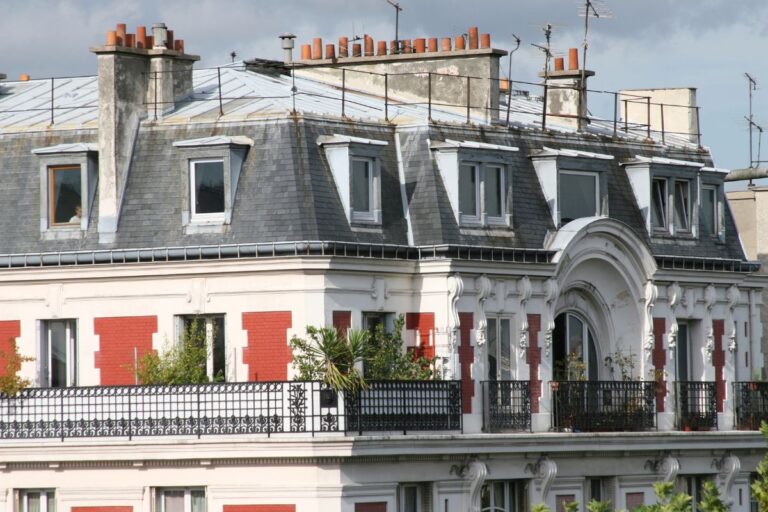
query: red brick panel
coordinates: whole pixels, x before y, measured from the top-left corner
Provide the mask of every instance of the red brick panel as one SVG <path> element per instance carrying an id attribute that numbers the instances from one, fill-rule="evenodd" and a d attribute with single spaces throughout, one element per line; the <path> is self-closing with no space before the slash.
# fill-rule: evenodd
<path id="1" fill-rule="evenodd" d="M 16 340 L 20 335 L 20 321 L 12 320 L 14 321 L 0 321 L 0 377 L 5 375 L 7 360 L 6 358 L 14 353 L 16 344 Z"/>
<path id="2" fill-rule="evenodd" d="M 716 390 L 717 402 L 717 412 L 722 413 L 724 409 L 724 402 L 726 390 L 726 386 L 723 376 L 723 370 L 725 363 L 725 352 L 723 348 L 724 320 L 713 320 L 714 347 L 714 351 L 712 356 L 712 360 L 715 371 Z"/>
<path id="3" fill-rule="evenodd" d="M 473 313 L 459 313 L 460 326 L 459 327 L 460 339 L 459 354 L 460 370 L 462 385 L 462 409 L 464 414 L 472 414 L 472 399 L 474 395 L 474 383 L 471 376 L 471 366 L 474 361 L 474 349 L 471 345 L 471 331 L 473 327 Z"/>
<path id="4" fill-rule="evenodd" d="M 434 313 L 406 313 L 405 324 L 405 328 L 409 330 L 416 330 L 419 339 L 419 343 L 414 352 L 415 357 L 423 356 L 429 359 L 435 356 L 435 349 L 431 342 L 432 337 L 431 335 L 434 330 L 435 324 L 435 317 Z"/>
<path id="5" fill-rule="evenodd" d="M 368 502 L 366 503 L 355 503 L 355 507 L 354 512 L 387 512 L 387 506 L 386 502 Z"/>
<path id="6" fill-rule="evenodd" d="M 666 364 L 667 352 L 664 348 L 663 341 L 666 330 L 665 318 L 653 318 L 654 347 L 651 355 L 654 369 L 659 371 L 660 375 L 658 384 L 656 386 L 656 408 L 657 412 L 665 412 L 665 397 L 667 393 L 667 383 L 664 375 L 664 371 Z"/>
<path id="7" fill-rule="evenodd" d="M 248 346 L 243 349 L 243 362 L 248 366 L 247 379 L 253 381 L 282 381 L 287 380 L 287 369 L 292 359 L 292 354 L 287 339 L 287 331 L 292 325 L 291 311 L 279 311 L 277 312 L 259 312 L 243 313 L 243 329 L 247 331 Z"/>
<path id="8" fill-rule="evenodd" d="M 134 348 L 138 349 L 139 358 L 152 351 L 152 335 L 157 332 L 157 316 L 142 316 L 140 317 L 121 317 L 99 318 L 94 319 L 94 332 L 99 338 L 99 350 L 94 353 L 95 367 L 101 371 L 100 384 L 105 386 L 120 385 L 130 385 L 135 383 L 134 366 Z"/>
<path id="9" fill-rule="evenodd" d="M 81 507 L 71 507 L 71 512 L 133 512 L 133 506 L 83 506 Z"/>
<path id="10" fill-rule="evenodd" d="M 296 512 L 296 506 L 292 504 L 261 504 L 257 505 L 223 505 L 223 512 Z"/>
<path id="11" fill-rule="evenodd" d="M 529 329 L 529 338 L 528 355 L 530 391 L 531 397 L 531 413 L 540 413 L 541 382 L 539 373 L 541 361 L 541 349 L 538 343 L 538 338 L 541 327 L 541 316 L 538 314 L 528 314 L 527 318 Z"/>
<path id="12" fill-rule="evenodd" d="M 347 332 L 351 327 L 351 311 L 333 311 L 332 316 L 332 323 L 338 334 L 346 339 Z"/>

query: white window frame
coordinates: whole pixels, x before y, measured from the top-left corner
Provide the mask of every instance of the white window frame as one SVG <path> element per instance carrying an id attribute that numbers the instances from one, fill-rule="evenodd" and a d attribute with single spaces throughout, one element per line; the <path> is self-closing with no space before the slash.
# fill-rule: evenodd
<path id="1" fill-rule="evenodd" d="M 699 204 L 700 212 L 703 211 L 703 198 L 705 191 L 712 191 L 714 195 L 713 208 L 714 211 L 712 212 L 714 225 L 713 228 L 713 232 L 707 234 L 707 236 L 722 238 L 724 229 L 722 227 L 723 223 L 722 214 L 722 203 L 720 197 L 720 188 L 718 185 L 706 183 L 702 183 L 699 188 Z M 700 225 L 699 228 L 699 233 L 704 235 L 704 227 Z"/>
<path id="2" fill-rule="evenodd" d="M 495 353 L 497 367 L 496 370 L 496 375 L 492 376 L 488 373 L 488 380 L 498 381 L 502 381 L 501 372 L 501 365 L 502 343 L 506 343 L 509 347 L 509 371 L 511 380 L 514 373 L 514 349 L 513 345 L 514 333 L 514 322 L 512 317 L 508 316 L 491 316 L 487 318 L 487 329 L 489 329 L 491 322 L 495 322 L 496 336 L 496 355 Z M 509 322 L 509 337 L 506 341 L 501 339 L 501 322 Z M 490 354 L 489 350 L 486 356 L 487 358 Z"/>
<path id="3" fill-rule="evenodd" d="M 483 171 L 482 176 L 483 181 L 482 186 L 483 209 L 482 212 L 486 224 L 493 225 L 507 225 L 507 187 L 506 166 L 501 164 L 487 163 L 482 166 Z M 501 176 L 500 185 L 500 216 L 492 216 L 487 213 L 487 205 L 488 199 L 486 196 L 487 191 L 486 176 L 489 169 L 497 169 Z"/>
<path id="4" fill-rule="evenodd" d="M 205 507 L 206 512 L 208 507 L 208 496 L 205 487 L 164 487 L 160 488 L 155 488 L 155 503 L 160 505 L 152 512 L 165 512 L 164 493 L 170 491 L 184 491 L 184 512 L 192 512 L 192 502 L 191 493 L 197 491 L 202 491 L 204 495 Z"/>
<path id="5" fill-rule="evenodd" d="M 376 210 L 379 209 L 376 192 L 378 175 L 377 168 L 377 159 L 372 157 L 352 156 L 350 159 L 350 177 L 349 181 L 350 187 L 350 202 L 351 218 L 353 222 L 363 222 L 370 223 L 377 222 L 376 214 Z M 365 211 L 357 210 L 352 206 L 354 162 L 365 162 L 368 166 L 368 200 L 369 210 Z"/>
<path id="6" fill-rule="evenodd" d="M 507 506 L 513 495 L 517 497 L 525 490 L 518 487 L 522 481 L 520 480 L 488 480 L 484 483 L 484 487 L 488 486 L 491 488 L 489 493 L 491 503 L 489 507 L 481 508 L 481 512 L 514 512 L 509 510 Z M 492 487 L 498 484 L 503 485 L 504 493 L 504 503 L 500 504 L 495 504 L 495 494 Z M 516 503 L 512 506 L 516 507 L 520 503 Z"/>
<path id="7" fill-rule="evenodd" d="M 220 224 L 225 221 L 226 209 L 226 180 L 225 163 L 223 158 L 200 158 L 189 160 L 189 186 L 190 208 L 190 220 L 194 223 L 215 223 Z M 195 184 L 196 168 L 197 164 L 203 164 L 205 163 L 220 163 L 222 167 L 222 182 L 224 186 L 224 201 L 223 210 L 219 212 L 205 213 L 201 214 L 196 212 L 196 195 Z"/>
<path id="8" fill-rule="evenodd" d="M 652 231 L 665 232 L 668 230 L 669 222 L 669 191 L 668 193 L 669 185 L 669 179 L 665 177 L 653 176 L 651 182 L 651 199 L 650 204 L 651 214 L 650 225 Z M 655 195 L 653 186 L 655 182 L 659 182 L 663 183 L 663 193 L 662 197 L 663 201 L 661 215 L 663 222 L 662 226 L 653 226 L 654 212 L 654 205 Z"/>
<path id="9" fill-rule="evenodd" d="M 410 483 L 406 484 L 401 484 L 399 494 L 400 504 L 399 508 L 400 512 L 411 512 L 406 510 L 406 498 L 405 500 L 406 489 L 416 489 L 416 511 L 413 512 L 422 512 L 422 505 L 423 501 L 422 490 L 422 485 L 418 483 Z"/>
<path id="10" fill-rule="evenodd" d="M 52 354 L 53 356 L 50 323 L 55 322 L 62 322 L 66 324 L 65 332 L 66 340 L 66 353 L 65 357 L 66 369 L 66 383 L 64 387 L 71 387 L 77 385 L 77 341 L 78 327 L 76 319 L 51 319 L 43 321 L 42 332 L 45 349 L 45 359 L 46 371 L 45 380 L 47 387 L 52 387 Z"/>
<path id="11" fill-rule="evenodd" d="M 48 166 L 48 183 L 47 185 L 48 191 L 47 195 L 48 199 L 48 224 L 51 229 L 81 229 L 82 219 L 85 213 L 83 191 L 83 173 L 81 164 L 56 164 Z M 54 196 L 54 177 L 57 171 L 77 171 L 80 177 L 80 204 L 81 212 L 80 221 L 74 222 L 64 222 L 56 223 L 54 219 L 56 204 Z"/>
<path id="12" fill-rule="evenodd" d="M 687 234 L 693 232 L 694 220 L 693 212 L 695 211 L 692 198 L 693 181 L 691 179 L 681 178 L 673 178 L 669 180 L 672 184 L 672 187 L 668 187 L 668 191 L 670 202 L 670 212 L 671 220 L 670 225 L 672 235 L 679 233 Z M 677 183 L 685 183 L 688 189 L 686 214 L 688 222 L 688 227 L 678 227 L 675 221 L 676 207 L 676 197 Z"/>
<path id="13" fill-rule="evenodd" d="M 55 512 L 56 508 L 56 502 L 55 500 L 56 494 L 54 489 L 46 488 L 41 489 L 18 489 L 18 501 L 20 508 L 20 512 L 29 512 L 29 493 L 40 493 L 40 512 Z M 48 498 L 53 497 L 53 510 L 48 510 Z"/>
<path id="14" fill-rule="evenodd" d="M 477 207 L 477 212 L 474 216 L 460 211 L 460 203 L 461 191 L 458 192 L 457 204 L 459 212 L 459 223 L 463 226 L 493 226 L 504 227 L 509 226 L 511 216 L 509 212 L 508 201 L 507 166 L 501 163 L 491 162 L 459 161 L 459 173 L 457 177 L 459 188 L 461 183 L 461 172 L 464 167 L 472 167 L 475 177 L 475 203 Z M 487 188 L 486 183 L 486 174 L 489 169 L 494 169 L 499 171 L 501 175 L 500 204 L 501 216 L 488 216 L 487 209 L 488 199 L 486 195 Z"/>
<path id="15" fill-rule="evenodd" d="M 559 178 L 563 175 L 573 175 L 588 176 L 593 178 L 595 183 L 595 212 L 592 216 L 599 216 L 601 209 L 600 180 L 600 175 L 596 172 L 563 169 L 558 171 L 558 220 L 558 226 L 562 226 L 562 205 L 561 194 L 562 180 Z"/>
<path id="16" fill-rule="evenodd" d="M 226 362 L 227 358 L 226 314 L 208 314 L 204 315 L 177 315 L 177 343 L 181 344 L 185 329 L 185 322 L 197 318 L 205 323 L 206 344 L 206 373 L 209 380 L 213 382 L 215 377 L 214 370 L 214 327 L 215 319 L 221 318 L 224 326 L 224 357 L 225 361 L 224 376 L 226 382 L 228 371 Z"/>
<path id="17" fill-rule="evenodd" d="M 460 224 L 481 224 L 483 216 L 482 190 L 484 185 L 484 182 L 481 170 L 481 165 L 475 162 L 460 162 L 459 167 L 459 174 L 458 178 L 460 187 L 461 183 L 461 172 L 464 167 L 471 167 L 475 178 L 475 188 L 474 192 L 475 198 L 476 212 L 474 215 L 465 213 L 461 211 L 461 192 L 459 189 L 459 206 Z"/>

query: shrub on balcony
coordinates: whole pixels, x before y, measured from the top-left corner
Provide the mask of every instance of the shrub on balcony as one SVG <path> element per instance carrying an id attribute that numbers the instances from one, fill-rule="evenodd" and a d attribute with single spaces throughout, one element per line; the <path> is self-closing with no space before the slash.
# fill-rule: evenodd
<path id="1" fill-rule="evenodd" d="M 396 319 L 393 332 L 387 332 L 382 324 L 378 324 L 370 333 L 364 363 L 364 370 L 365 378 L 369 380 L 428 380 L 440 377 L 434 369 L 435 360 L 423 356 L 415 357 L 413 353 L 404 349 L 403 345 L 402 334 L 404 319 L 402 315 Z"/>
<path id="2" fill-rule="evenodd" d="M 15 340 L 11 339 L 10 344 L 13 346 L 13 350 L 9 352 L 0 352 L 0 358 L 4 363 L 0 377 L 0 393 L 10 397 L 16 396 L 19 392 L 27 388 L 31 383 L 28 379 L 21 377 L 19 373 L 23 362 L 33 361 L 35 358 L 21 355 Z"/>
<path id="3" fill-rule="evenodd" d="M 138 362 L 137 372 L 139 383 L 146 385 L 164 385 L 197 384 L 209 382 L 206 366 L 210 348 L 207 341 L 205 322 L 196 318 L 185 327 L 181 341 L 168 347 L 161 353 L 150 352 L 141 357 Z"/>
<path id="4" fill-rule="evenodd" d="M 293 354 L 293 366 L 296 371 L 296 380 L 307 381 L 321 381 L 336 390 L 353 390 L 364 386 L 363 376 L 359 369 L 365 356 L 368 339 L 368 332 L 364 331 L 350 330 L 345 339 L 334 327 L 326 327 L 320 328 L 307 326 L 307 339 L 295 336 L 291 339 L 290 344 Z"/>

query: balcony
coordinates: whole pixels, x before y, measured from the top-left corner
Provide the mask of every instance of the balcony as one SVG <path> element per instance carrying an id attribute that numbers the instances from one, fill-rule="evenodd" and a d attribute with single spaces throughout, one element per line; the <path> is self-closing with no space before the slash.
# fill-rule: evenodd
<path id="1" fill-rule="evenodd" d="M 620 431 L 637 431 L 653 429 L 656 425 L 654 382 L 634 381 L 551 381 L 553 415 L 552 418 L 554 430 L 577 432 Z"/>
<path id="2" fill-rule="evenodd" d="M 82 438 L 87 437 L 193 436 L 252 434 L 306 434 L 360 432 L 371 430 L 405 431 L 412 430 L 461 430 L 461 384 L 453 381 L 420 381 L 416 382 L 371 382 L 368 389 L 344 397 L 318 382 L 264 382 L 226 383 L 168 386 L 146 386 L 39 388 L 28 389 L 13 397 L 0 397 L 0 439 Z"/>
<path id="3" fill-rule="evenodd" d="M 526 381 L 483 381 L 482 386 L 483 412 L 483 430 L 487 432 L 522 431 L 531 431 L 531 404 L 530 383 Z"/>
<path id="4" fill-rule="evenodd" d="M 736 382 L 734 384 L 735 394 L 735 428 L 739 430 L 759 430 L 761 425 L 762 421 L 768 421 L 768 382 Z"/>
<path id="5" fill-rule="evenodd" d="M 685 431 L 703 431 L 717 429 L 717 413 L 716 390 L 715 382 L 677 381 L 676 386 L 676 403 L 678 428 Z"/>

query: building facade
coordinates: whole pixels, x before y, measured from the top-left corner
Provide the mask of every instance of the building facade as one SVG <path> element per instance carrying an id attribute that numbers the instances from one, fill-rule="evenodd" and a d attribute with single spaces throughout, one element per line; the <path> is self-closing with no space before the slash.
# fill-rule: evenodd
<path id="1" fill-rule="evenodd" d="M 557 59 L 540 95 L 521 92 L 498 75 L 504 51 L 491 49 L 490 37 L 471 29 L 468 37 L 406 41 L 391 50 L 367 37 L 361 43 L 303 46 L 299 62 L 252 61 L 211 69 L 193 69 L 195 60 L 162 24 L 133 35 L 120 26 L 96 49 L 98 76 L 0 83 L 0 159 L 6 179 L 0 201 L 0 345 L 33 358 L 20 368 L 34 387 L 0 401 L 0 500 L 8 511 L 303 512 L 407 512 L 520 511 L 542 501 L 559 510 L 565 502 L 609 499 L 620 509 L 652 502 L 652 482 L 671 479 L 695 496 L 705 479 L 714 479 L 734 511 L 750 508 L 749 478 L 765 449 L 756 426 L 766 414 L 762 393 L 762 276 L 743 252 L 723 188 L 724 173 L 700 144 L 695 94 L 669 92 L 675 103 L 657 115 L 659 92 L 621 92 L 621 119 L 587 118 L 587 72 Z M 360 394 L 331 392 L 318 383 L 292 382 L 290 339 L 312 325 L 332 325 L 341 331 L 392 323 L 402 314 L 407 347 L 434 360 L 442 381 L 373 384 Z M 145 353 L 172 345 L 192 318 L 204 320 L 211 346 L 207 372 L 225 383 L 174 387 L 137 385 L 135 364 Z"/>

